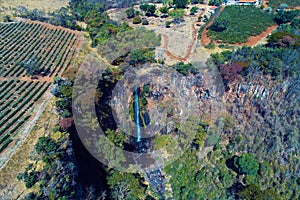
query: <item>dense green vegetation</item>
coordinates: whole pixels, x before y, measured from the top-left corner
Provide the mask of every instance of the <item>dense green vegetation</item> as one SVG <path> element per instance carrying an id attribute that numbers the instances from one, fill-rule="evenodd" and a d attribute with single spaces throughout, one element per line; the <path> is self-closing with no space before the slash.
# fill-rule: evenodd
<path id="1" fill-rule="evenodd" d="M 145 192 L 147 187 L 146 185 L 143 185 L 143 178 L 140 174 L 136 174 L 120 172 L 115 170 L 111 170 L 109 175 L 108 178 L 108 183 L 110 186 L 111 191 L 110 196 L 113 199 L 146 199 L 147 195 Z"/>
<path id="2" fill-rule="evenodd" d="M 179 63 L 172 66 L 177 71 L 182 74 L 186 76 L 190 73 L 195 74 L 199 73 L 198 72 L 198 69 L 196 67 L 189 63 L 190 64 L 185 64 L 182 62 Z"/>
<path id="3" fill-rule="evenodd" d="M 281 4 L 287 4 L 289 8 L 293 8 L 297 6 L 300 6 L 300 4 L 298 0 L 269 0 L 268 5 L 272 7 L 273 8 L 279 8 Z"/>
<path id="4" fill-rule="evenodd" d="M 185 8 L 188 4 L 188 0 L 173 0 L 173 4 L 174 4 L 176 8 Z"/>
<path id="5" fill-rule="evenodd" d="M 134 8 L 130 8 L 125 11 L 128 19 L 130 19 L 135 17 L 135 12 Z"/>
<path id="6" fill-rule="evenodd" d="M 185 10 L 183 9 L 173 9 L 175 10 L 168 11 L 168 16 L 172 17 L 174 19 L 173 22 L 176 23 L 180 22 L 184 19 L 182 19 L 185 14 Z"/>
<path id="7" fill-rule="evenodd" d="M 26 74 L 32 77 L 37 76 L 46 76 L 50 71 L 50 69 L 45 69 L 44 66 L 38 65 L 38 60 L 35 58 L 31 59 L 30 59 L 26 62 L 20 62 L 20 67 L 25 69 L 26 70 Z"/>
<path id="8" fill-rule="evenodd" d="M 221 0 L 209 0 L 209 5 L 218 6 L 219 6 L 225 1 Z"/>
<path id="9" fill-rule="evenodd" d="M 226 159 L 228 156 L 227 152 L 222 150 L 219 148 L 214 148 L 216 149 L 208 154 L 207 158 L 199 159 L 197 155 L 197 150 L 193 149 L 186 152 L 176 161 L 170 165 L 165 167 L 166 173 L 171 176 L 170 184 L 172 188 L 173 194 L 167 194 L 176 199 L 229 199 L 236 194 L 227 192 L 227 190 L 235 181 L 236 173 L 226 167 Z"/>
<path id="10" fill-rule="evenodd" d="M 56 141 L 49 136 L 45 137 L 41 137 L 35 145 L 35 154 L 34 158 L 35 164 L 31 164 L 26 168 L 25 172 L 19 174 L 18 179 L 23 180 L 27 188 L 31 188 L 33 186 L 38 182 L 40 192 L 36 193 L 31 193 L 26 196 L 25 199 L 77 199 L 82 198 L 82 189 L 80 185 L 77 181 L 78 172 L 75 163 L 75 157 L 72 148 L 71 143 L 68 138 L 68 133 L 61 133 L 65 136 L 60 138 Z M 37 169 L 36 163 L 43 163 L 42 169 Z"/>
<path id="11" fill-rule="evenodd" d="M 259 169 L 259 165 L 255 159 L 253 155 L 249 154 L 244 154 L 240 157 L 234 157 L 234 165 L 238 170 L 238 172 L 244 174 L 248 174 L 254 176 L 256 175 Z"/>
<path id="12" fill-rule="evenodd" d="M 273 174 L 279 174 L 282 169 L 287 173 L 289 169 L 283 169 L 285 167 L 277 165 L 275 159 L 269 163 L 266 161 L 260 163 L 257 159 L 263 155 L 259 154 L 249 154 L 245 153 L 239 156 L 233 155 L 238 151 L 242 151 L 243 147 L 242 141 L 234 142 L 239 136 L 232 136 L 228 145 L 220 144 L 215 144 L 213 150 L 208 153 L 206 157 L 199 158 L 202 152 L 198 152 L 198 150 L 193 148 L 185 153 L 176 161 L 170 165 L 165 167 L 165 171 L 171 178 L 169 183 L 172 188 L 172 193 L 167 193 L 166 196 L 176 199 L 252 199 L 291 199 L 299 197 L 299 192 L 296 192 L 297 184 L 297 178 L 292 178 L 292 182 L 287 181 L 282 185 Z M 162 136 L 158 144 L 167 147 L 171 140 L 166 136 Z M 238 146 L 239 149 L 232 150 L 232 145 Z M 278 179 L 282 180 L 287 175 L 283 175 Z M 288 168 L 292 170 L 296 169 L 292 165 Z M 274 185 L 270 184 L 273 180 Z M 280 196 L 278 191 L 281 191 Z M 264 148 L 268 148 L 266 145 Z"/>
<path id="13" fill-rule="evenodd" d="M 275 79 L 281 79 L 288 76 L 294 76 L 299 67 L 300 60 L 299 59 L 300 54 L 299 50 L 287 48 L 276 48 L 256 47 L 252 48 L 248 47 L 244 47 L 232 52 L 228 51 L 211 55 L 213 60 L 219 67 L 221 71 L 221 74 L 225 77 L 226 83 L 236 79 L 236 75 L 238 74 L 250 80 L 254 76 L 259 73 L 258 69 L 262 71 L 265 74 L 269 74 Z M 242 70 L 237 70 L 240 66 Z M 228 74 L 230 76 L 225 76 Z"/>
<path id="14" fill-rule="evenodd" d="M 224 43 L 241 43 L 246 42 L 249 36 L 253 36 L 259 34 L 265 30 L 270 26 L 274 24 L 272 14 L 263 11 L 257 8 L 249 6 L 226 6 L 224 10 L 209 29 L 208 33 L 209 37 L 213 40 L 221 41 Z"/>
<path id="15" fill-rule="evenodd" d="M 280 24 L 292 22 L 295 19 L 300 16 L 300 11 L 298 10 L 292 10 L 288 11 L 282 10 L 278 12 L 274 19 L 275 22 L 280 25 Z"/>
<path id="16" fill-rule="evenodd" d="M 248 200 L 252 200 L 252 199 L 256 200 L 261 199 L 279 200 L 281 199 L 279 195 L 272 189 L 270 188 L 266 190 L 262 191 L 260 189 L 257 185 L 253 184 L 250 184 L 245 188 L 238 192 L 237 196 L 242 199 Z"/>
<path id="17" fill-rule="evenodd" d="M 156 5 L 152 4 L 141 4 L 140 7 L 140 9 L 144 11 L 146 16 L 153 16 L 156 10 Z"/>
<path id="18" fill-rule="evenodd" d="M 64 7 L 56 11 L 47 13 L 44 12 L 36 9 L 32 10 L 28 10 L 28 9 L 24 7 L 19 7 L 21 8 L 15 8 L 15 13 L 14 15 L 19 17 L 26 18 L 36 21 L 46 22 L 57 26 L 61 26 L 69 28 L 75 30 L 82 30 L 82 26 L 81 28 L 76 22 L 76 17 L 70 13 L 70 10 Z M 11 19 L 6 17 L 6 21 L 10 21 L 8 20 Z"/>

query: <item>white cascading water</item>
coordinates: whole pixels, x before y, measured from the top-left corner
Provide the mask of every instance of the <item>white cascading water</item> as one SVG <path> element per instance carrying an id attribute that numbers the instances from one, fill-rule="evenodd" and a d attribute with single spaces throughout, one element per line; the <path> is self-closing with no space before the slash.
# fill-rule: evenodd
<path id="1" fill-rule="evenodd" d="M 140 142 L 141 140 L 141 132 L 140 127 L 139 114 L 140 116 L 139 111 L 139 101 L 138 92 L 138 88 L 137 86 L 135 93 L 135 118 L 136 128 L 137 138 L 137 142 Z"/>

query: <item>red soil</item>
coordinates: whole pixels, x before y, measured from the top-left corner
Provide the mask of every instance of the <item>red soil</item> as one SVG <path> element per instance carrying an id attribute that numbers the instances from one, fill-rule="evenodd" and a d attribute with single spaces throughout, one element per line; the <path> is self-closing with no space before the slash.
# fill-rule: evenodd
<path id="1" fill-rule="evenodd" d="M 225 7 L 222 6 L 218 12 L 214 17 L 207 25 L 204 29 L 201 36 L 201 44 L 204 46 L 209 44 L 211 40 L 210 39 L 207 35 L 207 31 L 210 26 L 214 23 L 215 18 L 219 16 L 224 9 Z"/>
<path id="2" fill-rule="evenodd" d="M 272 31 L 274 31 L 278 26 L 276 25 L 272 25 L 274 26 L 269 27 L 263 32 L 260 34 L 256 36 L 251 36 L 249 37 L 247 42 L 245 43 L 238 43 L 234 45 L 238 46 L 253 46 L 257 44 L 261 39 L 272 33 Z"/>
<path id="3" fill-rule="evenodd" d="M 268 6 L 268 4 L 269 0 L 263 0 L 264 9 L 265 8 L 269 7 Z"/>

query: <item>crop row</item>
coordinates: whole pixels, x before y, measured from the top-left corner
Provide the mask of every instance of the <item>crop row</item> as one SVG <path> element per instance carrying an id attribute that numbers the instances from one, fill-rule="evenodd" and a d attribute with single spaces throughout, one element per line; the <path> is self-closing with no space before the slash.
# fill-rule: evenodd
<path id="1" fill-rule="evenodd" d="M 75 34 L 67 30 L 49 28 L 43 25 L 33 23 L 31 24 L 23 22 L 17 22 L 19 23 L 6 24 L 1 31 L 0 40 L 0 74 L 4 77 L 19 77 L 25 75 L 25 71 L 18 63 L 33 60 L 37 65 L 50 70 L 51 72 L 48 76 L 52 76 L 55 72 L 58 73 L 69 64 L 69 58 L 73 57 L 78 43 L 78 39 Z"/>
<path id="2" fill-rule="evenodd" d="M 20 81 L 6 81 L 0 82 L 0 90 L 6 91 L 0 94 L 5 97 L 1 98 L 0 105 L 1 114 L 0 115 L 0 152 L 4 150 L 12 141 L 18 130 L 30 117 L 28 113 L 36 101 L 38 101 L 41 97 L 47 90 L 51 84 L 46 82 L 21 81 Z"/>

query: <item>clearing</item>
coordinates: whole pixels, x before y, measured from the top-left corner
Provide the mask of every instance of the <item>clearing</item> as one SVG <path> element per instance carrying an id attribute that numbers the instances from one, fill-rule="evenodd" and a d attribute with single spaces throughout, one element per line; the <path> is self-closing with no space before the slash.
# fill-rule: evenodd
<path id="1" fill-rule="evenodd" d="M 0 0 L 1 6 L 3 8 L 15 8 L 19 6 L 22 6 L 27 8 L 31 10 L 36 9 L 41 10 L 46 12 L 50 11 L 54 11 L 60 9 L 61 7 L 65 7 L 67 6 L 69 1 L 67 0 L 37 0 L 39 1 L 33 0 Z M 1 10 L 0 12 L 1 14 Z"/>

